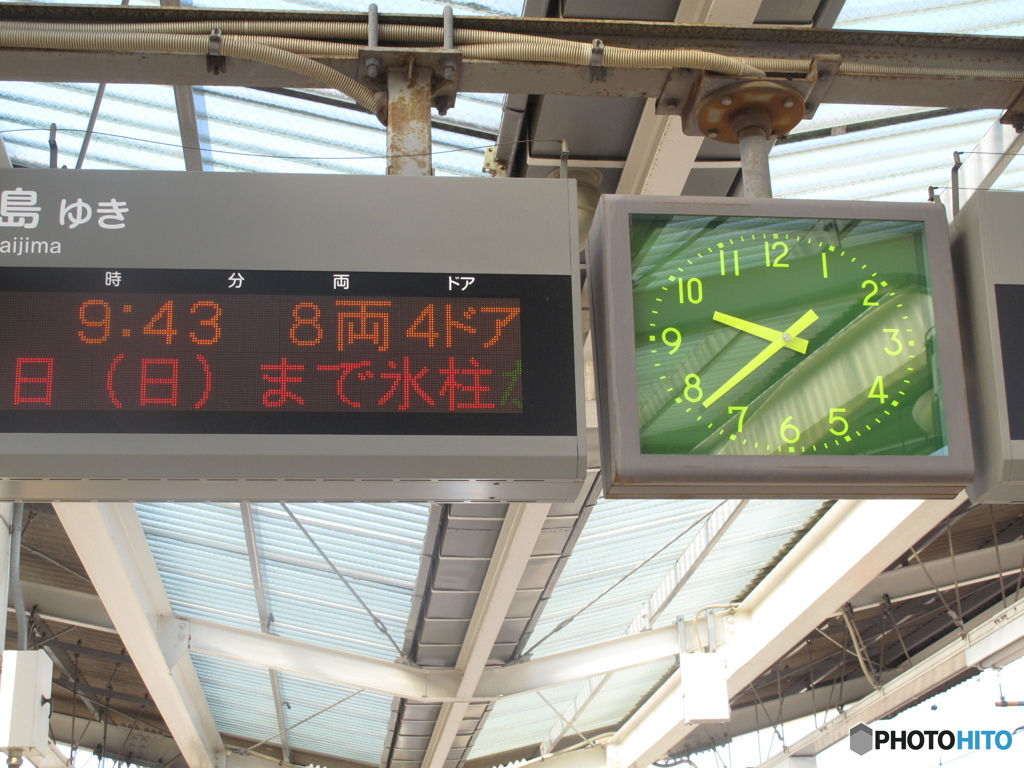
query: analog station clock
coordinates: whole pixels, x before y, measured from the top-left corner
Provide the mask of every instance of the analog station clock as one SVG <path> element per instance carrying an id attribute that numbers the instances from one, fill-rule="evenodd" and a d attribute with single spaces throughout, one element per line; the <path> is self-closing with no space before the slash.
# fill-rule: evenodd
<path id="1" fill-rule="evenodd" d="M 846 495 L 925 495 L 915 479 L 919 472 L 927 485 L 938 467 L 964 477 L 970 463 L 959 445 L 969 441 L 961 414 L 964 388 L 943 210 L 931 204 L 903 206 L 770 200 L 729 202 L 700 200 L 612 198 L 604 205 L 593 252 L 594 316 L 606 448 L 610 488 L 630 487 L 623 495 L 699 495 L 715 486 L 727 496 L 821 495 L 829 483 Z M 955 479 L 940 494 L 957 489 Z"/>

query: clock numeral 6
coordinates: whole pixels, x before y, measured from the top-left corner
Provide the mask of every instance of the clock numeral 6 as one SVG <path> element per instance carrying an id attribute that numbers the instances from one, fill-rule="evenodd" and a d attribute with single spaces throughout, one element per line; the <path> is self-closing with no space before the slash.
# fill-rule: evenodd
<path id="1" fill-rule="evenodd" d="M 793 444 L 799 441 L 801 433 L 797 426 L 792 423 L 793 416 L 788 416 L 782 423 L 780 427 L 780 436 L 783 441 L 789 444 Z"/>
<path id="2" fill-rule="evenodd" d="M 829 423 L 830 427 L 829 431 L 834 435 L 838 436 L 842 436 L 847 434 L 849 430 L 849 423 L 841 414 L 846 412 L 846 408 L 832 408 L 829 412 Z"/>

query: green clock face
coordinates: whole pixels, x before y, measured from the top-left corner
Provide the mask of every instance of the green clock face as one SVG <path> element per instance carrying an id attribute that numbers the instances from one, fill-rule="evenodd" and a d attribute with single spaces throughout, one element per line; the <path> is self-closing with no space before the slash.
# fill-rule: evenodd
<path id="1" fill-rule="evenodd" d="M 934 335 L 934 311 L 928 277 L 923 223 L 916 221 L 897 221 L 632 213 L 630 217 L 634 326 L 641 454 L 834 455 L 929 455 L 945 452 L 947 444 Z"/>

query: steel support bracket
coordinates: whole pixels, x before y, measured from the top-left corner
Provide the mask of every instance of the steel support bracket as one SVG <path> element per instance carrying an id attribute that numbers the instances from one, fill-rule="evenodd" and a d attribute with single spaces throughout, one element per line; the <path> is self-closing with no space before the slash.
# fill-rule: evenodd
<path id="1" fill-rule="evenodd" d="M 220 29 L 214 28 L 211 32 L 209 36 L 207 60 L 207 72 L 218 75 L 226 71 L 226 66 L 227 58 L 222 53 L 222 34 Z"/>
<path id="2" fill-rule="evenodd" d="M 663 88 L 655 103 L 655 113 L 661 115 L 682 115 L 685 108 L 689 105 L 696 103 L 695 92 L 701 81 L 702 72 L 697 70 L 676 68 L 670 71 Z"/>
<path id="3" fill-rule="evenodd" d="M 189 649 L 190 627 L 188 619 L 174 616 L 160 616 L 157 620 L 157 638 L 168 668 L 173 669 Z"/>
<path id="4" fill-rule="evenodd" d="M 410 73 L 419 68 L 425 68 L 431 70 L 431 105 L 443 116 L 455 105 L 463 57 L 459 50 L 451 50 L 373 47 L 359 49 L 358 79 L 386 95 L 387 91 L 387 73 L 390 69 L 399 68 Z M 386 113 L 386 100 L 382 107 Z"/>
<path id="5" fill-rule="evenodd" d="M 805 107 L 804 119 L 809 119 L 813 117 L 818 107 L 822 104 L 842 61 L 842 56 L 830 54 L 820 54 L 812 57 L 811 64 L 805 81 L 811 84 L 807 92 L 800 91 L 804 95 Z M 799 81 L 790 83 L 799 89 Z"/>
<path id="6" fill-rule="evenodd" d="M 815 58 L 805 77 L 778 77 L 746 78 L 728 77 L 700 72 L 682 112 L 683 134 L 695 136 L 706 136 L 735 143 L 736 138 L 726 138 L 731 132 L 727 127 L 735 113 L 746 107 L 762 104 L 770 111 L 773 121 L 773 138 L 784 135 L 802 119 L 808 116 L 808 107 L 813 112 L 821 102 L 839 66 L 839 57 L 821 56 Z M 711 130 L 718 132 L 712 136 Z"/>
<path id="7" fill-rule="evenodd" d="M 603 59 L 605 50 L 605 46 L 602 40 L 595 38 L 592 42 L 592 47 L 590 61 L 590 74 L 589 78 L 591 83 L 598 82 L 605 82 L 607 78 L 607 74 L 606 69 L 603 64 Z"/>

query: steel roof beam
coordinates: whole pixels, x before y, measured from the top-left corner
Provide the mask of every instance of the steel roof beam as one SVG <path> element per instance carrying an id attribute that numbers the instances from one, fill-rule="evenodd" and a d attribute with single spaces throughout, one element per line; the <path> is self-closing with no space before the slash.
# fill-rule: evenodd
<path id="1" fill-rule="evenodd" d="M 955 499 L 922 502 L 877 500 L 840 502 L 833 507 L 748 596 L 731 619 L 725 646 L 718 651 L 726 656 L 729 696 L 736 696 L 774 662 L 799 643 L 810 632 L 874 578 L 882 568 L 892 562 L 966 500 L 963 494 Z M 618 768 L 643 768 L 668 753 L 672 747 L 700 726 L 685 722 L 679 704 L 681 681 L 673 675 L 609 741 L 610 764 Z"/>
<path id="2" fill-rule="evenodd" d="M 676 562 L 641 608 L 640 612 L 627 628 L 625 634 L 629 636 L 636 635 L 650 628 L 667 608 L 671 602 L 747 505 L 748 500 L 732 500 L 719 503 L 680 555 Z M 549 754 L 555 745 L 566 735 L 582 712 L 595 698 L 610 676 L 604 674 L 589 681 L 567 708 L 563 709 L 559 721 L 551 730 L 540 746 L 541 755 Z"/>
<path id="3" fill-rule="evenodd" d="M 426 768 L 442 768 L 447 760 L 473 695 L 483 675 L 494 644 L 514 598 L 551 508 L 551 504 L 512 504 L 507 511 L 456 665 L 460 680 L 456 693 L 457 701 L 444 703 L 431 735 L 422 766 Z"/>
<path id="4" fill-rule="evenodd" d="M 127 651 L 190 768 L 223 768 L 225 748 L 189 656 L 185 653 L 177 658 L 166 654 L 172 609 L 133 506 L 125 503 L 55 503 L 53 506 Z"/>
<path id="5" fill-rule="evenodd" d="M 840 55 L 844 63 L 831 82 L 825 101 L 837 103 L 862 103 L 961 108 L 1004 108 L 1018 99 L 1024 79 L 1020 63 L 1024 48 L 1023 39 L 989 36 L 758 27 L 746 28 L 655 23 L 610 23 L 573 20 L 572 24 L 557 24 L 552 20 L 503 20 L 502 30 L 575 39 L 603 39 L 607 45 L 689 47 L 735 56 L 808 60 L 820 54 Z M 0 79 L 35 82 L 122 82 L 179 85 L 230 85 L 264 87 L 324 87 L 308 79 L 273 67 L 233 59 L 221 74 L 207 73 L 205 56 L 174 54 L 83 53 L 0 49 Z M 659 97 L 666 83 L 667 69 L 609 68 L 606 81 L 593 81 L 589 66 L 560 64 L 463 60 L 460 69 L 460 92 Z M 854 73 L 845 67 L 856 62 L 897 68 L 893 73 Z M 356 59 L 336 59 L 329 62 L 347 75 L 359 77 Z M 913 77 L 898 68 L 914 66 Z"/>

